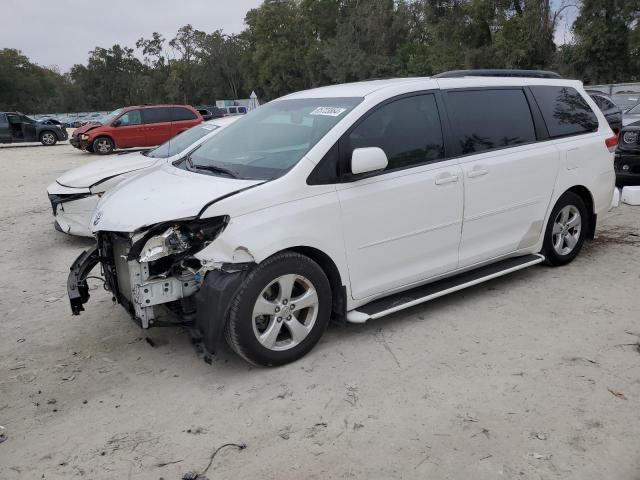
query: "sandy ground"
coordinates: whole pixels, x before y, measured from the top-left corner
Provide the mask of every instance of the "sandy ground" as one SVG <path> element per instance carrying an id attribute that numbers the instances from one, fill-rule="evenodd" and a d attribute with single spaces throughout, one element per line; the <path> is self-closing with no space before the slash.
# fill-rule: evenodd
<path id="1" fill-rule="evenodd" d="M 140 330 L 106 292 L 96 288 L 84 315 L 71 317 L 65 286 L 68 266 L 90 242 L 54 232 L 45 187 L 63 171 L 96 158 L 63 144 L 54 147 L 22 146 L 0 148 L 1 183 L 0 276 L 0 423 L 3 427 L 0 448 L 0 479 L 180 479 L 186 471 L 204 471 L 214 450 L 225 443 L 246 443 L 246 450 L 228 447 L 218 453 L 206 475 L 211 479 L 299 478 L 566 479 L 640 479 L 640 352 L 634 344 L 640 340 L 640 207 L 623 206 L 603 221 L 598 236 L 571 265 L 561 268 L 535 267 L 366 325 L 332 326 L 314 351 L 297 363 L 277 369 L 253 368 L 226 349 L 209 365 L 195 352 L 185 331 L 177 329 Z"/>

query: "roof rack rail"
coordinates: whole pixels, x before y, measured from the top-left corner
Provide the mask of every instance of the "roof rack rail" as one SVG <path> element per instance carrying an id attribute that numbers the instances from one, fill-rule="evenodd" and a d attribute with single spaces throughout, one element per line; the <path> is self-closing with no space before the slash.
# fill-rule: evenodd
<path id="1" fill-rule="evenodd" d="M 456 78 L 469 76 L 496 77 L 518 77 L 541 78 L 549 78 L 558 79 L 562 78 L 558 73 L 550 71 L 540 70 L 508 69 L 472 69 L 470 70 L 458 70 L 442 72 L 433 76 L 432 78 Z"/>

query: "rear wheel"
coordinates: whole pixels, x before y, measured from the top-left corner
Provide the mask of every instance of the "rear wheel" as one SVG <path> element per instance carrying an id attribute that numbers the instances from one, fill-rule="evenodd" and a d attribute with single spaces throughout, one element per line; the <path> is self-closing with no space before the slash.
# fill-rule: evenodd
<path id="1" fill-rule="evenodd" d="M 53 132 L 49 131 L 45 131 L 40 134 L 40 135 L 39 139 L 42 144 L 46 146 L 52 146 L 56 144 L 57 142 L 57 137 Z"/>
<path id="2" fill-rule="evenodd" d="M 556 266 L 567 264 L 575 258 L 582 248 L 589 225 L 590 217 L 584 202 L 580 196 L 573 192 L 565 192 L 558 200 L 551 213 L 545 233 L 543 252 L 549 264 Z"/>
<path id="3" fill-rule="evenodd" d="M 248 276 L 232 303 L 225 329 L 225 336 L 228 343 L 233 350 L 251 363 L 264 366 L 274 366 L 286 364 L 301 358 L 315 346 L 326 328 L 331 313 L 331 290 L 328 279 L 321 268 L 309 258 L 293 252 L 282 252 L 264 261 Z"/>
<path id="4" fill-rule="evenodd" d="M 92 143 L 93 152 L 102 155 L 104 155 L 112 153 L 114 149 L 114 143 L 110 138 L 106 137 L 99 137 Z"/>

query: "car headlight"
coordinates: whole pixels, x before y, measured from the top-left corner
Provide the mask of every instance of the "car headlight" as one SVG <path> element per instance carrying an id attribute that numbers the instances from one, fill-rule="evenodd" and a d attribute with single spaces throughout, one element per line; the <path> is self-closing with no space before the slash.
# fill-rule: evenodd
<path id="1" fill-rule="evenodd" d="M 176 223 L 165 223 L 154 226 L 138 241 L 134 243 L 129 254 L 129 260 L 136 258 L 141 263 L 152 262 L 165 257 L 174 255 L 195 253 L 211 243 L 225 228 L 229 220 L 228 216 L 208 218 Z"/>
<path id="2" fill-rule="evenodd" d="M 87 134 L 82 134 L 81 137 L 82 140 L 87 140 L 89 139 L 89 135 Z"/>

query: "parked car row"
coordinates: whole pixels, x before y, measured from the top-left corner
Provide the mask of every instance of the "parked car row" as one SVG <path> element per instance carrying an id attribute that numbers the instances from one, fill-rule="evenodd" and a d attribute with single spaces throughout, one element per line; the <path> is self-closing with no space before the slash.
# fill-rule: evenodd
<path id="1" fill-rule="evenodd" d="M 169 323 L 186 325 L 209 352 L 215 352 L 222 336 L 241 357 L 258 365 L 282 365 L 307 354 L 320 339 L 331 316 L 359 324 L 496 277 L 546 261 L 555 267 L 571 262 L 594 232 L 602 215 L 611 207 L 615 178 L 613 158 L 617 140 L 601 111 L 579 82 L 561 79 L 546 72 L 468 72 L 423 78 L 380 80 L 333 86 L 295 93 L 271 102 L 206 135 L 191 129 L 176 138 L 178 153 L 167 144 L 145 155 L 129 154 L 110 158 L 123 165 L 104 162 L 62 176 L 49 192 L 58 227 L 71 233 L 72 214 L 86 201 L 86 211 L 78 217 L 79 227 L 90 228 L 97 242 L 73 262 L 67 282 L 71 311 L 78 315 L 89 301 L 88 275 L 99 264 L 107 290 L 142 328 Z M 128 112 L 113 114 L 112 121 Z M 163 160 L 152 159 L 156 151 Z"/>

